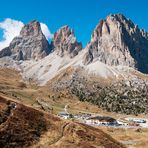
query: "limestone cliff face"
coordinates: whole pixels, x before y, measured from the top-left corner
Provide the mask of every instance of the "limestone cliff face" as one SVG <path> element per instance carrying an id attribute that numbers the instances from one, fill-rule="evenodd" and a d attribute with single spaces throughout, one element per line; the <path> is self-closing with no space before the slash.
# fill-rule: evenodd
<path id="1" fill-rule="evenodd" d="M 43 58 L 49 54 L 51 50 L 51 48 L 48 42 L 43 34 L 41 30 L 40 23 L 37 21 L 33 21 L 23 27 L 21 31 L 19 36 L 14 38 L 8 47 L 2 50 L 0 54 L 0 57 L 7 56 L 11 56 L 16 60 L 26 60 L 35 59 L 39 59 Z M 10 52 L 6 52 L 6 50 L 8 51 Z"/>
<path id="2" fill-rule="evenodd" d="M 140 71 L 148 74 L 148 35 L 144 30 L 140 30 L 131 20 L 127 19 L 121 14 L 115 14 L 117 15 L 112 15 L 108 16 L 105 20 L 101 20 L 99 24 L 95 29 L 92 35 L 91 42 L 87 45 L 86 50 L 89 50 L 88 51 L 84 58 L 84 64 L 88 64 L 93 61 L 98 60 L 106 64 L 113 66 L 121 65 L 126 66 L 132 67 L 139 70 Z"/>
<path id="3" fill-rule="evenodd" d="M 52 43 L 53 49 L 56 53 L 57 52 L 58 55 L 62 57 L 66 55 L 72 58 L 77 55 L 78 55 L 79 51 L 82 50 L 82 44 L 78 42 L 77 42 L 76 38 L 74 34 L 74 30 L 71 30 L 68 26 L 64 26 L 55 33 L 54 36 Z"/>
<path id="4" fill-rule="evenodd" d="M 83 58 L 83 63 L 86 65 L 96 61 L 100 61 L 111 66 L 118 66 L 118 65 L 131 67 L 140 71 L 144 73 L 148 73 L 148 34 L 144 30 L 140 30 L 137 25 L 136 25 L 130 20 L 121 14 L 109 15 L 105 20 L 101 20 L 99 24 L 96 27 L 92 35 L 91 40 L 87 46 L 84 50 L 86 50 L 86 54 Z M 33 59 L 37 60 L 43 58 L 53 51 L 58 55 L 62 57 L 66 56 L 72 58 L 78 55 L 82 48 L 82 43 L 78 42 L 75 36 L 74 30 L 69 29 L 71 28 L 67 26 L 61 27 L 55 34 L 50 45 L 41 31 L 40 23 L 36 21 L 33 21 L 23 27 L 21 31 L 19 36 L 14 38 L 8 47 L 0 51 L 0 58 L 5 56 L 9 56 L 16 60 L 29 60 Z"/>
<path id="5" fill-rule="evenodd" d="M 10 56 L 12 54 L 10 49 L 11 48 L 8 47 L 4 48 L 4 49 L 0 51 L 0 58 L 7 56 Z"/>

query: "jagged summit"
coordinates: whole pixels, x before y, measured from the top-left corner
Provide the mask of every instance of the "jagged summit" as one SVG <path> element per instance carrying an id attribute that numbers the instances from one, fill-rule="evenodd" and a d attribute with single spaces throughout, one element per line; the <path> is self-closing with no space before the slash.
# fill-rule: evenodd
<path id="1" fill-rule="evenodd" d="M 38 21 L 34 20 L 35 21 L 31 21 L 28 25 L 27 23 L 22 29 L 19 36 L 14 38 L 10 44 L 9 47 L 6 48 L 1 51 L 0 52 L 0 57 L 6 56 L 10 56 L 14 58 L 12 59 L 19 60 L 26 60 L 35 59 L 39 59 L 43 58 L 49 54 L 51 50 L 51 48 L 46 38 L 42 32 L 40 24 Z"/>
<path id="2" fill-rule="evenodd" d="M 109 15 L 105 20 L 101 20 L 100 22 L 95 29 L 92 35 L 91 41 L 90 42 L 87 46 L 86 48 L 88 51 L 84 58 L 84 64 L 88 64 L 94 61 L 98 60 L 104 63 L 112 66 L 116 66 L 119 65 L 132 67 L 139 70 L 140 71 L 146 73 L 148 73 L 148 57 L 147 59 L 148 53 L 148 35 L 144 30 L 140 30 L 137 25 L 134 25 L 134 24 L 131 20 L 127 19 L 124 15 L 120 14 L 115 14 L 113 15 Z"/>
<path id="3" fill-rule="evenodd" d="M 87 46 L 84 50 L 86 52 L 85 56 L 81 56 L 82 58 L 76 60 L 80 62 L 83 58 L 83 64 L 86 65 L 93 63 L 97 61 L 104 63 L 110 66 L 119 66 L 117 65 L 131 67 L 144 73 L 148 73 L 148 34 L 146 31 L 142 30 L 129 19 L 128 19 L 122 14 L 111 14 L 101 21 L 96 27 L 92 35 L 91 40 Z M 42 32 L 41 27 L 39 21 L 33 20 L 28 24 L 23 27 L 18 37 L 15 37 L 8 47 L 0 51 L 0 58 L 5 56 L 9 56 L 16 60 L 22 60 L 41 59 L 47 56 L 52 51 L 57 55 L 62 58 L 63 57 L 70 57 L 71 59 L 77 56 L 80 51 L 82 50 L 82 46 L 81 42 L 78 42 L 75 36 L 73 28 L 72 30 L 68 25 L 62 27 L 55 33 L 53 38 L 51 44 L 49 44 Z"/>
<path id="4" fill-rule="evenodd" d="M 64 57 L 62 56 L 67 55 L 72 58 L 72 57 L 76 56 L 79 52 L 81 49 L 82 51 L 82 44 L 78 42 L 77 42 L 76 38 L 74 34 L 74 30 L 71 30 L 69 26 L 64 26 L 60 28 L 54 35 L 53 41 L 52 42 L 53 46 L 53 50 L 56 51 L 59 56 Z"/>
<path id="5" fill-rule="evenodd" d="M 42 34 L 40 23 L 36 20 L 31 21 L 28 25 L 27 23 L 22 29 L 20 33 L 21 36 L 38 36 L 36 35 Z"/>
<path id="6" fill-rule="evenodd" d="M 148 106 L 147 97 L 148 75 L 142 74 L 134 69 L 137 69 L 148 74 L 148 40 L 147 33 L 141 30 L 131 21 L 120 14 L 108 16 L 106 19 L 100 21 L 94 31 L 90 42 L 85 49 L 82 50 L 82 45 L 77 41 L 73 31 L 68 26 L 64 26 L 55 33 L 50 46 L 41 31 L 40 24 L 34 21 L 23 27 L 20 36 L 16 37 L 11 43 L 9 47 L 4 49 L 0 55 L 10 55 L 10 57 L 0 58 L 0 69 L 10 68 L 18 70 L 21 74 L 22 78 L 25 82 L 34 83 L 41 86 L 46 86 L 56 92 L 65 91 L 77 97 L 82 101 L 88 101 L 108 110 L 123 113 L 148 113 L 147 104 Z M 17 62 L 15 59 L 22 59 L 25 61 Z M 46 57 L 39 60 L 31 60 L 41 58 Z M 45 51 L 49 51 L 50 55 Z M 45 48 L 49 46 L 52 48 Z"/>

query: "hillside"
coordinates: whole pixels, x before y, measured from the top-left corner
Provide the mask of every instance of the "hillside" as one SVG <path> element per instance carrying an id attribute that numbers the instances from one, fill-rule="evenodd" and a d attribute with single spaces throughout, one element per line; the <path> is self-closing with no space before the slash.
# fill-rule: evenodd
<path id="1" fill-rule="evenodd" d="M 1 96 L 0 99 L 0 147 L 26 147 L 30 146 L 37 147 L 71 147 L 69 146 L 76 147 L 106 147 L 104 148 L 125 147 L 119 143 L 112 138 L 111 137 L 100 130 L 79 123 L 71 122 L 65 122 L 51 114 L 48 114 L 38 110 L 32 108 L 7 99 L 6 98 Z"/>
<path id="2" fill-rule="evenodd" d="M 110 15 L 105 19 L 99 22 L 99 23 L 92 34 L 91 40 L 86 47 L 82 50 L 82 44 L 78 42 L 75 36 L 74 31 L 67 26 L 61 27 L 55 34 L 49 46 L 42 32 L 38 21 L 33 21 L 27 24 L 22 29 L 19 37 L 14 38 L 9 47 L 11 50 L 12 55 L 4 55 L 6 49 L 3 49 L 0 53 L 0 65 L 1 69 L 6 69 L 17 70 L 22 78 L 21 83 L 17 85 L 34 84 L 38 88 L 42 86 L 41 88 L 45 87 L 53 94 L 57 94 L 52 90 L 57 90 L 58 93 L 63 93 L 62 90 L 65 89 L 71 98 L 77 98 L 81 101 L 88 101 L 107 111 L 128 114 L 139 114 L 148 113 L 148 96 L 147 94 L 148 90 L 147 61 L 147 50 L 148 38 L 147 33 L 140 29 L 130 20 L 121 14 L 117 14 L 113 15 Z M 25 92 L 29 101 L 30 95 L 28 92 L 34 96 L 34 100 L 39 96 L 32 92 L 35 91 L 27 88 Z M 20 97 L 20 91 L 15 91 L 14 95 L 18 94 Z M 15 84 L 18 80 L 15 77 L 16 82 L 11 82 Z M 39 43 L 40 49 L 36 48 Z M 23 52 L 22 59 L 19 59 L 21 55 Z M 128 37 L 130 42 L 125 38 Z M 42 93 L 44 97 L 47 93 L 46 94 Z M 33 105 L 35 102 L 31 101 Z M 13 91 L 12 89 L 9 94 Z M 11 79 L 8 83 L 12 81 Z"/>
<path id="3" fill-rule="evenodd" d="M 31 21 L 22 28 L 19 35 L 14 38 L 8 46 L 0 51 L 0 147 L 31 147 L 71 148 L 83 147 L 81 148 L 100 147 L 111 148 L 126 147 L 122 144 L 128 145 L 130 139 L 131 145 L 137 147 L 147 145 L 147 130 L 143 129 L 148 127 L 148 122 L 147 118 L 148 110 L 148 52 L 147 48 L 148 44 L 148 33 L 141 29 L 130 20 L 120 13 L 108 16 L 99 22 L 93 32 L 90 40 L 84 49 L 82 43 L 78 41 L 75 35 L 75 31 L 66 25 L 57 30 L 49 43 L 46 37 L 42 32 L 41 23 L 36 20 Z M 101 117 L 104 121 L 100 121 L 97 116 L 107 116 L 107 119 L 113 118 L 115 122 L 108 122 L 105 117 Z M 96 117 L 98 123 L 92 118 L 87 117 Z M 64 112 L 63 116 L 59 115 Z M 134 141 L 138 142 L 135 145 Z"/>

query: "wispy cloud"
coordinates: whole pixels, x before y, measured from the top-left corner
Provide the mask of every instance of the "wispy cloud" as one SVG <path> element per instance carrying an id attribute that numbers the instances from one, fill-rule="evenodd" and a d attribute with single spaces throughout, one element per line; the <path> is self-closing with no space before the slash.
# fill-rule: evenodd
<path id="1" fill-rule="evenodd" d="M 43 33 L 48 41 L 48 39 L 51 39 L 53 38 L 53 35 L 46 24 L 42 23 L 39 24 L 41 24 L 41 28 Z"/>
<path id="2" fill-rule="evenodd" d="M 1 50 L 6 47 L 9 46 L 10 42 L 12 41 L 14 37 L 18 36 L 21 30 L 24 25 L 24 23 L 20 21 L 11 19 L 9 18 L 6 19 L 2 22 L 0 22 L 0 29 L 4 30 L 3 31 L 3 35 L 2 38 L 3 38 L 0 42 L 0 50 Z M 48 41 L 49 38 L 50 39 L 52 39 L 53 35 L 46 24 L 42 23 L 39 24 L 41 24 L 41 28 L 43 33 Z"/>
<path id="3" fill-rule="evenodd" d="M 0 50 L 8 46 L 9 46 L 9 44 L 12 40 L 14 37 L 19 35 L 21 28 L 25 25 L 20 21 L 15 20 L 8 18 L 6 19 L 2 22 L 0 22 L 0 29 L 4 30 L 3 31 L 3 35 L 2 39 L 3 38 L 1 42 L 0 40 Z"/>

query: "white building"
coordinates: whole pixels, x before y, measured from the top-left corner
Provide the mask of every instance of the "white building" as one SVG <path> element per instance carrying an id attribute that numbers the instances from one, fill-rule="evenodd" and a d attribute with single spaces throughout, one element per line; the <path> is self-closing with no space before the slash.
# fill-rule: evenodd
<path id="1" fill-rule="evenodd" d="M 114 125 L 118 124 L 116 120 L 117 119 L 111 118 L 113 117 L 101 116 L 94 116 L 96 117 L 91 117 L 85 120 L 86 125 L 87 124 L 94 125 Z"/>
<path id="2" fill-rule="evenodd" d="M 61 112 L 57 115 L 60 117 L 64 119 L 69 119 L 70 118 L 70 114 L 69 114 L 65 112 Z"/>

